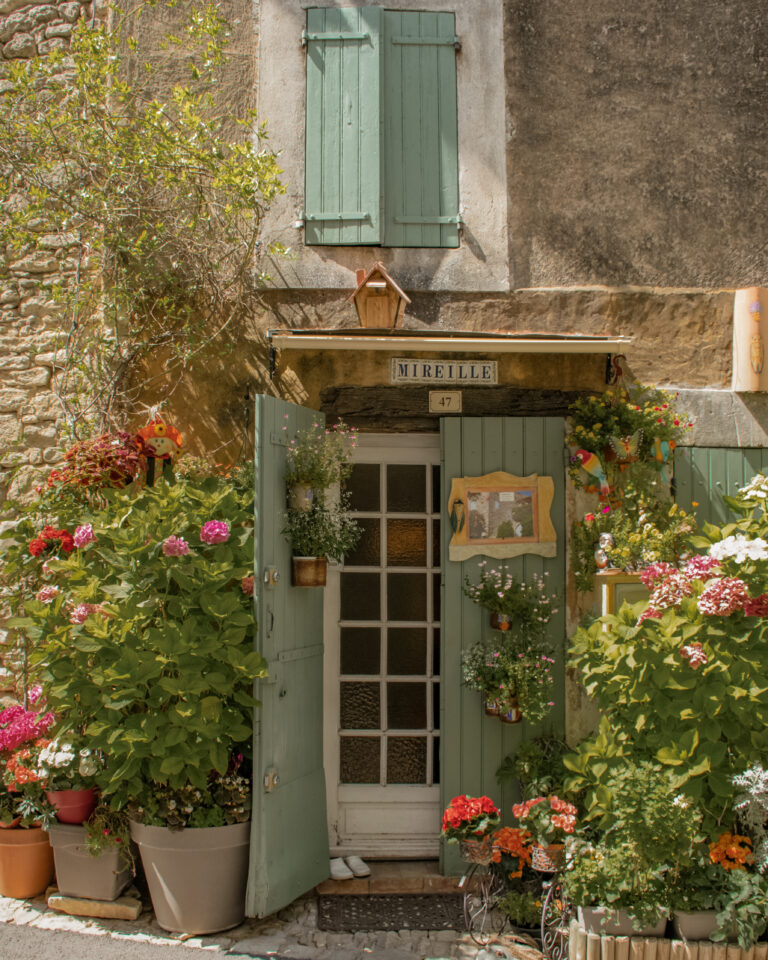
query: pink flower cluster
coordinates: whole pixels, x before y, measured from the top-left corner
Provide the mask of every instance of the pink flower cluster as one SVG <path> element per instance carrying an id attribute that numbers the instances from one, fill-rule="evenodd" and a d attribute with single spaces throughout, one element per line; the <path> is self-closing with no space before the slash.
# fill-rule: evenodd
<path id="1" fill-rule="evenodd" d="M 720 561 L 710 556 L 695 556 L 690 558 L 681 570 L 663 562 L 652 564 L 641 573 L 641 580 L 651 591 L 648 607 L 638 619 L 638 625 L 648 619 L 661 617 L 664 610 L 678 605 L 684 597 L 693 595 L 695 581 L 707 581 L 697 603 L 698 610 L 705 615 L 718 616 L 728 616 L 741 609 L 747 615 L 768 616 L 768 593 L 756 598 L 750 598 L 746 584 L 738 578 L 712 576 L 721 566 Z"/>
<path id="2" fill-rule="evenodd" d="M 0 751 L 11 751 L 16 749 L 26 742 L 33 741 L 43 736 L 54 721 L 53 713 L 40 714 L 33 711 L 28 711 L 19 705 L 11 705 L 0 712 Z"/>
<path id="3" fill-rule="evenodd" d="M 92 524 L 88 523 L 76 528 L 73 538 L 75 547 L 81 548 L 92 542 L 96 541 L 96 537 L 93 530 Z"/>
<path id="4" fill-rule="evenodd" d="M 184 538 L 171 535 L 163 542 L 161 550 L 166 557 L 187 555 L 190 551 L 189 545 Z"/>
<path id="5" fill-rule="evenodd" d="M 692 581 L 683 572 L 673 568 L 665 577 L 656 581 L 648 605 L 657 610 L 663 610 L 678 605 L 684 597 L 690 596 L 693 591 Z"/>
<path id="6" fill-rule="evenodd" d="M 651 564 L 640 573 L 640 579 L 644 586 L 649 590 L 653 590 L 657 583 L 673 572 L 677 572 L 676 568 L 668 563 L 662 561 Z"/>
<path id="7" fill-rule="evenodd" d="M 695 555 L 689 559 L 685 565 L 684 570 L 686 576 L 692 579 L 698 579 L 705 580 L 721 565 L 720 561 L 711 556 Z"/>
<path id="8" fill-rule="evenodd" d="M 679 650 L 682 657 L 688 660 L 689 664 L 694 670 L 708 662 L 708 658 L 703 649 L 702 644 L 697 642 L 684 646 Z"/>
<path id="9" fill-rule="evenodd" d="M 743 609 L 749 598 L 747 587 L 745 583 L 739 579 L 727 577 L 711 581 L 705 588 L 698 601 L 697 605 L 700 612 L 706 615 L 728 616 L 738 610 Z"/>
<path id="10" fill-rule="evenodd" d="M 748 599 L 744 605 L 744 614 L 747 616 L 768 617 L 768 594 L 761 594 L 760 596 Z"/>
<path id="11" fill-rule="evenodd" d="M 91 605 L 83 603 L 73 608 L 70 614 L 70 623 L 79 625 L 85 622 L 91 614 Z"/>
<path id="12" fill-rule="evenodd" d="M 249 596 L 253 596 L 254 592 L 254 576 L 247 576 L 242 578 L 241 583 L 241 588 L 243 593 Z"/>
<path id="13" fill-rule="evenodd" d="M 55 586 L 45 586 L 39 590 L 35 597 L 38 601 L 47 604 L 52 602 L 59 593 L 59 588 Z"/>
<path id="14" fill-rule="evenodd" d="M 200 538 L 205 544 L 213 545 L 225 542 L 229 539 L 230 533 L 229 525 L 223 521 L 210 520 L 206 522 L 202 527 L 200 533 Z"/>

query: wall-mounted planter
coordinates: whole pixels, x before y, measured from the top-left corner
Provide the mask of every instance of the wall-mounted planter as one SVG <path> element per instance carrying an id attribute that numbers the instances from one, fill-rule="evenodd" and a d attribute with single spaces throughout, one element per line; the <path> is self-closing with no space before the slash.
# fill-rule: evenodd
<path id="1" fill-rule="evenodd" d="M 81 825 L 59 824 L 50 827 L 48 831 L 54 856 L 58 889 L 61 895 L 106 901 L 112 901 L 118 898 L 130 881 L 133 874 L 130 863 L 126 862 L 126 856 L 118 847 L 107 851 L 96 857 L 89 855 L 85 845 L 85 827 Z"/>
<path id="2" fill-rule="evenodd" d="M 315 500 L 315 491 L 309 484 L 303 483 L 296 483 L 289 486 L 288 491 L 288 503 L 290 508 L 303 512 L 307 512 L 311 510 Z"/>
<path id="3" fill-rule="evenodd" d="M 301 557 L 293 556 L 292 561 L 292 585 L 300 587 L 314 587 L 326 585 L 327 561 L 326 557 Z"/>

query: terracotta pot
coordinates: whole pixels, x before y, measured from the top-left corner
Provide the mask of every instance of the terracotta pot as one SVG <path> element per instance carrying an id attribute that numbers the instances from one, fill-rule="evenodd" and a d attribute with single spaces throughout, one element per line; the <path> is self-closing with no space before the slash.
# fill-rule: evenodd
<path id="1" fill-rule="evenodd" d="M 548 845 L 534 844 L 531 847 L 531 865 L 533 869 L 543 872 L 553 873 L 562 869 L 565 864 L 565 849 L 563 844 L 552 844 Z"/>
<path id="2" fill-rule="evenodd" d="M 54 866 L 53 855 L 48 836 L 40 827 L 9 829 L 0 832 L 0 895 L 18 899 L 25 899 L 43 893 L 54 877 Z"/>
<path id="3" fill-rule="evenodd" d="M 288 500 L 290 508 L 303 512 L 307 512 L 311 510 L 315 500 L 315 491 L 309 484 L 303 483 L 295 483 L 290 486 L 288 492 Z"/>
<path id="4" fill-rule="evenodd" d="M 300 587 L 314 587 L 326 585 L 327 558 L 323 557 L 301 557 L 293 556 L 292 561 L 292 585 Z"/>
<path id="5" fill-rule="evenodd" d="M 70 824 L 81 824 L 88 818 L 95 808 L 97 800 L 96 791 L 91 789 L 68 790 L 46 791 L 46 796 L 50 804 L 55 807 L 57 820 L 61 823 Z"/>
<path id="6" fill-rule="evenodd" d="M 57 884 L 60 895 L 107 901 L 115 901 L 133 877 L 133 872 L 124 852 L 117 848 L 108 849 L 96 857 L 90 855 L 85 845 L 85 827 L 81 825 L 62 824 L 51 826 L 48 832 L 53 850 Z"/>
<path id="7" fill-rule="evenodd" d="M 490 614 L 490 626 L 494 629 L 502 631 L 506 631 L 510 629 L 513 619 L 512 615 L 508 615 L 494 612 Z"/>
<path id="8" fill-rule="evenodd" d="M 244 919 L 249 856 L 250 822 L 211 828 L 188 828 L 178 831 L 131 822 L 131 836 L 138 846 L 158 924 L 166 930 L 194 934 L 212 933 L 238 926 Z"/>

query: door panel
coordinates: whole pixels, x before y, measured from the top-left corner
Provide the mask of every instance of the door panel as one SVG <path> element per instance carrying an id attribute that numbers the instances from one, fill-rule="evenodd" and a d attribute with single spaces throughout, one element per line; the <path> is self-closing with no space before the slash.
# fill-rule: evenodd
<path id="1" fill-rule="evenodd" d="M 295 588 L 290 585 L 290 547 L 281 533 L 286 503 L 285 482 L 287 441 L 299 430 L 323 420 L 319 413 L 266 396 L 256 398 L 255 427 L 255 600 L 258 624 L 257 647 L 267 661 L 269 677 L 256 683 L 256 694 L 263 705 L 254 714 L 254 791 L 247 907 L 247 916 L 263 917 L 283 907 L 329 876 L 329 862 L 322 743 L 323 691 L 323 588 Z M 265 576 L 272 567 L 280 576 L 274 586 L 265 582 Z"/>

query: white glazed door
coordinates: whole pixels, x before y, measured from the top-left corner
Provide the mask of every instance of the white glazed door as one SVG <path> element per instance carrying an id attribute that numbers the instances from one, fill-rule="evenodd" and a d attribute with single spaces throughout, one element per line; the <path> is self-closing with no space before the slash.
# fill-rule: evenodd
<path id="1" fill-rule="evenodd" d="M 329 571 L 325 608 L 325 763 L 327 780 L 330 848 L 333 855 L 354 853 L 365 856 L 413 858 L 437 856 L 440 827 L 439 789 L 440 525 L 439 440 L 437 436 L 361 435 L 355 452 L 355 468 L 350 484 L 353 510 L 364 531 L 360 543 L 341 568 Z"/>

